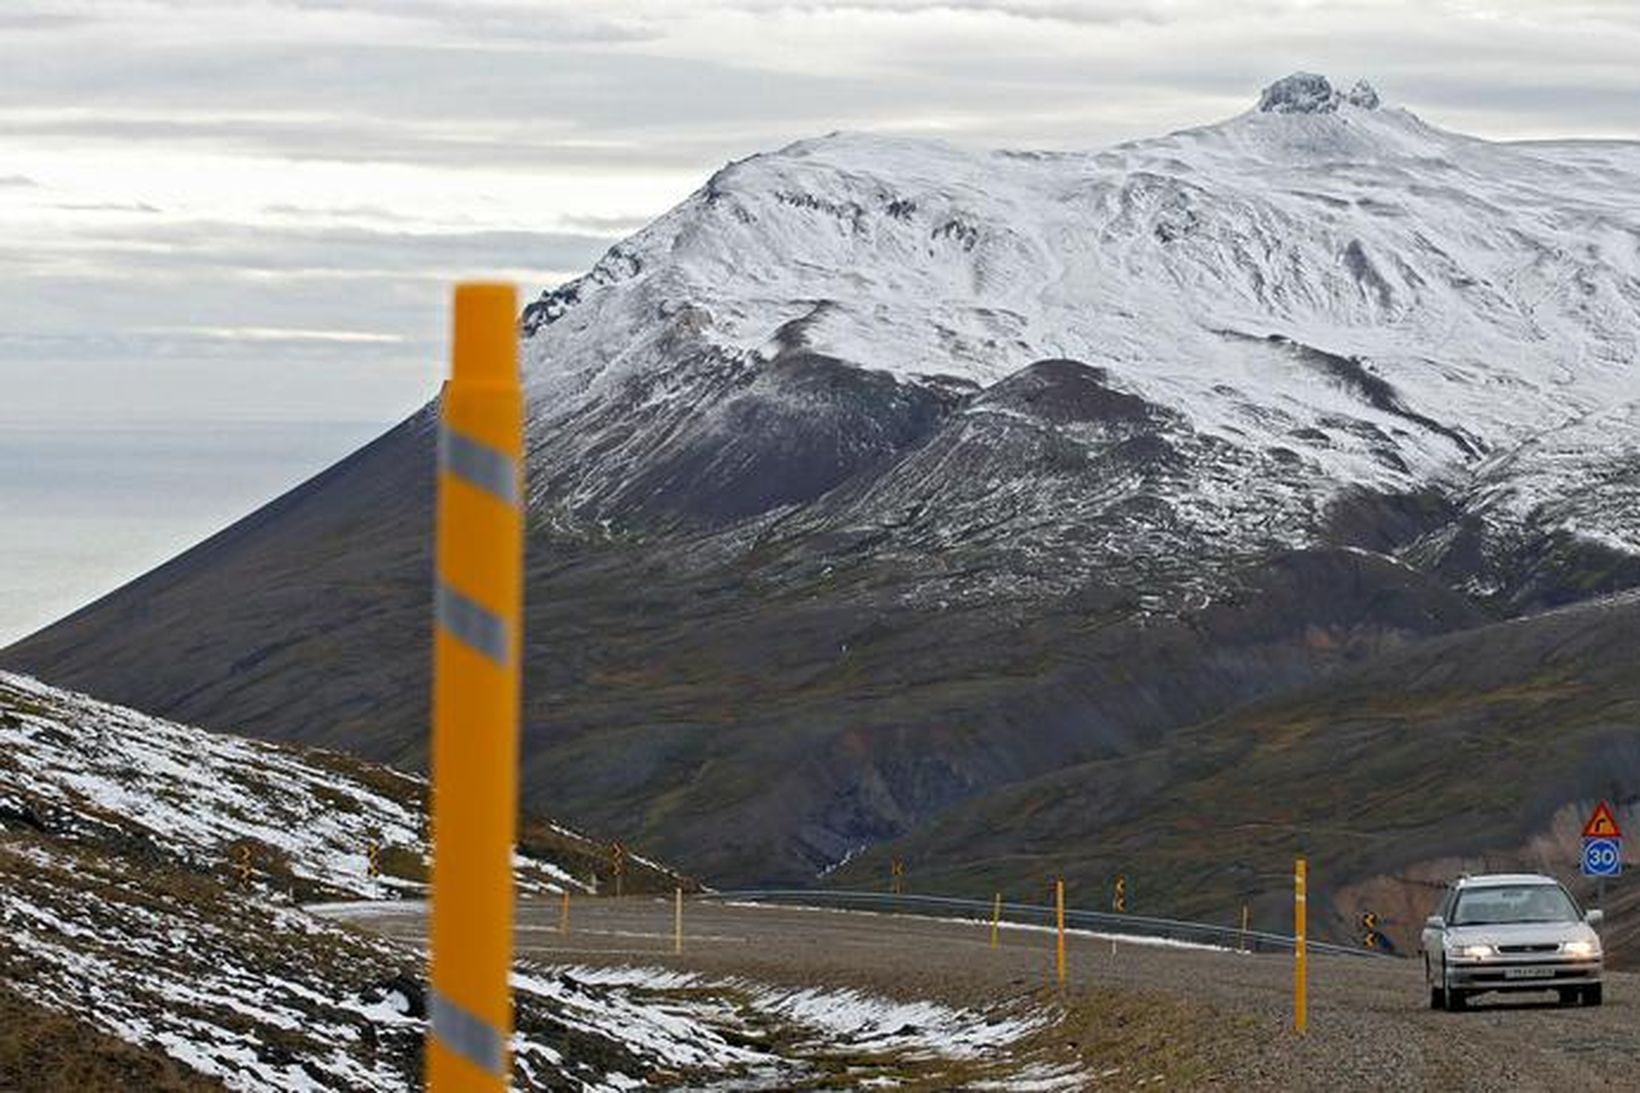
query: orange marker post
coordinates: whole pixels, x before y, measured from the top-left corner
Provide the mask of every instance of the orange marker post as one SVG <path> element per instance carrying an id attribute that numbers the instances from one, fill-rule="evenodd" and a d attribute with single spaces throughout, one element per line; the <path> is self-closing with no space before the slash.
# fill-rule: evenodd
<path id="1" fill-rule="evenodd" d="M 1295 1030 L 1302 1035 L 1307 1029 L 1307 861 L 1301 857 L 1295 863 Z"/>
<path id="2" fill-rule="evenodd" d="M 1066 985 L 1067 977 L 1065 938 L 1065 919 L 1064 882 L 1061 878 L 1056 880 L 1056 910 L 1057 936 L 1056 959 L 1058 984 L 1062 988 Z"/>
<path id="3" fill-rule="evenodd" d="M 523 529 L 522 442 L 523 405 L 519 371 L 516 289 L 510 285 L 466 282 L 455 289 L 452 376 L 443 393 L 438 478 L 432 764 L 433 825 L 431 982 L 427 1055 L 427 1086 L 436 1091 L 503 1091 L 510 1080 L 511 998 L 508 978 L 513 954 L 513 856 L 518 798 Z"/>
<path id="4" fill-rule="evenodd" d="M 997 892 L 994 896 L 990 943 L 992 949 L 998 948 L 999 932 L 1001 912 L 1001 893 Z"/>
<path id="5" fill-rule="evenodd" d="M 675 955 L 682 955 L 684 937 L 683 930 L 683 890 L 679 887 L 675 887 L 675 928 L 674 951 Z"/>
<path id="6" fill-rule="evenodd" d="M 562 891 L 561 911 L 559 929 L 560 935 L 568 935 L 570 931 L 570 894 L 567 888 Z"/>

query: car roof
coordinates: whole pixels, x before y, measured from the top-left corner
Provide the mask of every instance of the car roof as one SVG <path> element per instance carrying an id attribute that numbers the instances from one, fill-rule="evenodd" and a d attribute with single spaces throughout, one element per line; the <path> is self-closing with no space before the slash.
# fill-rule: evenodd
<path id="1" fill-rule="evenodd" d="M 1458 887 L 1464 888 L 1497 886 L 1546 885 L 1558 886 L 1559 882 L 1550 877 L 1539 874 L 1511 873 L 1497 873 L 1462 877 L 1457 883 Z"/>

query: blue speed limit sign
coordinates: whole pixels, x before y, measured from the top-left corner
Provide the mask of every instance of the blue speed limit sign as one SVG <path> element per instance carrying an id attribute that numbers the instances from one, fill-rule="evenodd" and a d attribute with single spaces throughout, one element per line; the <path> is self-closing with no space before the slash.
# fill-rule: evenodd
<path id="1" fill-rule="evenodd" d="M 1608 838 L 1585 839 L 1582 862 L 1582 871 L 1586 876 L 1599 877 L 1614 877 L 1621 874 L 1621 840 Z"/>

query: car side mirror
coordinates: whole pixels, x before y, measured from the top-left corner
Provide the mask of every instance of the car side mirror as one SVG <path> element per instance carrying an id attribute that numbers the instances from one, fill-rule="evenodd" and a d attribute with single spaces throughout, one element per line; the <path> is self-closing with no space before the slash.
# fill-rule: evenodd
<path id="1" fill-rule="evenodd" d="M 1444 918 L 1439 915 L 1431 915 L 1426 920 L 1425 925 L 1427 929 L 1438 930 L 1444 929 L 1446 924 Z"/>
<path id="2" fill-rule="evenodd" d="M 1600 925 L 1604 920 L 1604 910 L 1596 909 L 1587 912 L 1584 917 L 1585 923 L 1591 927 Z"/>

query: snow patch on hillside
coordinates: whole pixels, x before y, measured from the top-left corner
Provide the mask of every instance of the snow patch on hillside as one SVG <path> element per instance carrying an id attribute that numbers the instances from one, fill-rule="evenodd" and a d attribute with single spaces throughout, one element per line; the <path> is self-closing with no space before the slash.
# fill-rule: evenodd
<path id="1" fill-rule="evenodd" d="M 288 897 L 293 889 L 377 900 L 421 895 L 426 889 L 420 877 L 429 855 L 422 814 L 427 785 L 423 779 L 323 751 L 294 749 L 181 725 L 50 686 L 25 676 L 0 672 L 0 828 L 42 826 L 55 833 L 142 840 L 153 852 L 193 867 L 226 875 L 236 871 L 245 846 L 255 885 Z M 514 860 L 521 891 L 546 893 L 591 891 L 591 884 L 555 862 L 516 853 Z M 378 851 L 378 871 L 369 866 L 372 846 Z M 406 875 L 392 875 L 392 854 Z M 552 831 L 573 839 L 582 838 L 554 825 Z"/>
<path id="2" fill-rule="evenodd" d="M 421 817 L 403 804 L 415 780 L 378 768 L 384 782 L 402 781 L 404 793 L 390 796 L 290 749 L 187 727 L 50 687 L 26 677 L 0 672 L 0 749 L 8 758 L 0 768 L 0 824 L 18 824 L 25 812 L 45 821 L 55 812 L 66 825 L 111 824 L 126 828 L 178 860 L 206 869 L 225 869 L 235 844 L 249 839 L 284 855 L 292 875 L 359 896 L 385 899 L 397 891 L 421 889 L 418 883 L 369 875 L 369 849 L 372 844 L 422 849 Z"/>
<path id="3" fill-rule="evenodd" d="M 396 841 L 419 852 L 419 781 L 350 760 L 202 732 L 0 672 L 0 976 L 24 997 L 133 1043 L 157 1049 L 234 1089 L 404 1090 L 418 1087 L 425 1025 L 424 955 L 416 946 L 344 927 L 334 917 L 364 918 L 406 905 L 419 883 L 368 875 L 368 841 Z M 528 1089 L 618 1090 L 718 1084 L 775 1089 L 833 1069 L 836 1056 L 872 1056 L 862 1079 L 1003 1053 L 1049 1018 L 1042 1014 L 981 1013 L 930 1003 L 902 1003 L 856 991 L 787 987 L 652 968 L 618 969 L 522 966 L 515 975 L 515 1085 Z M 520 876 L 540 894 L 575 878 L 550 863 L 523 858 Z M 346 899 L 300 908 L 290 905 L 286 886 L 298 880 Z M 242 882 L 232 847 L 256 846 L 254 880 Z"/>

